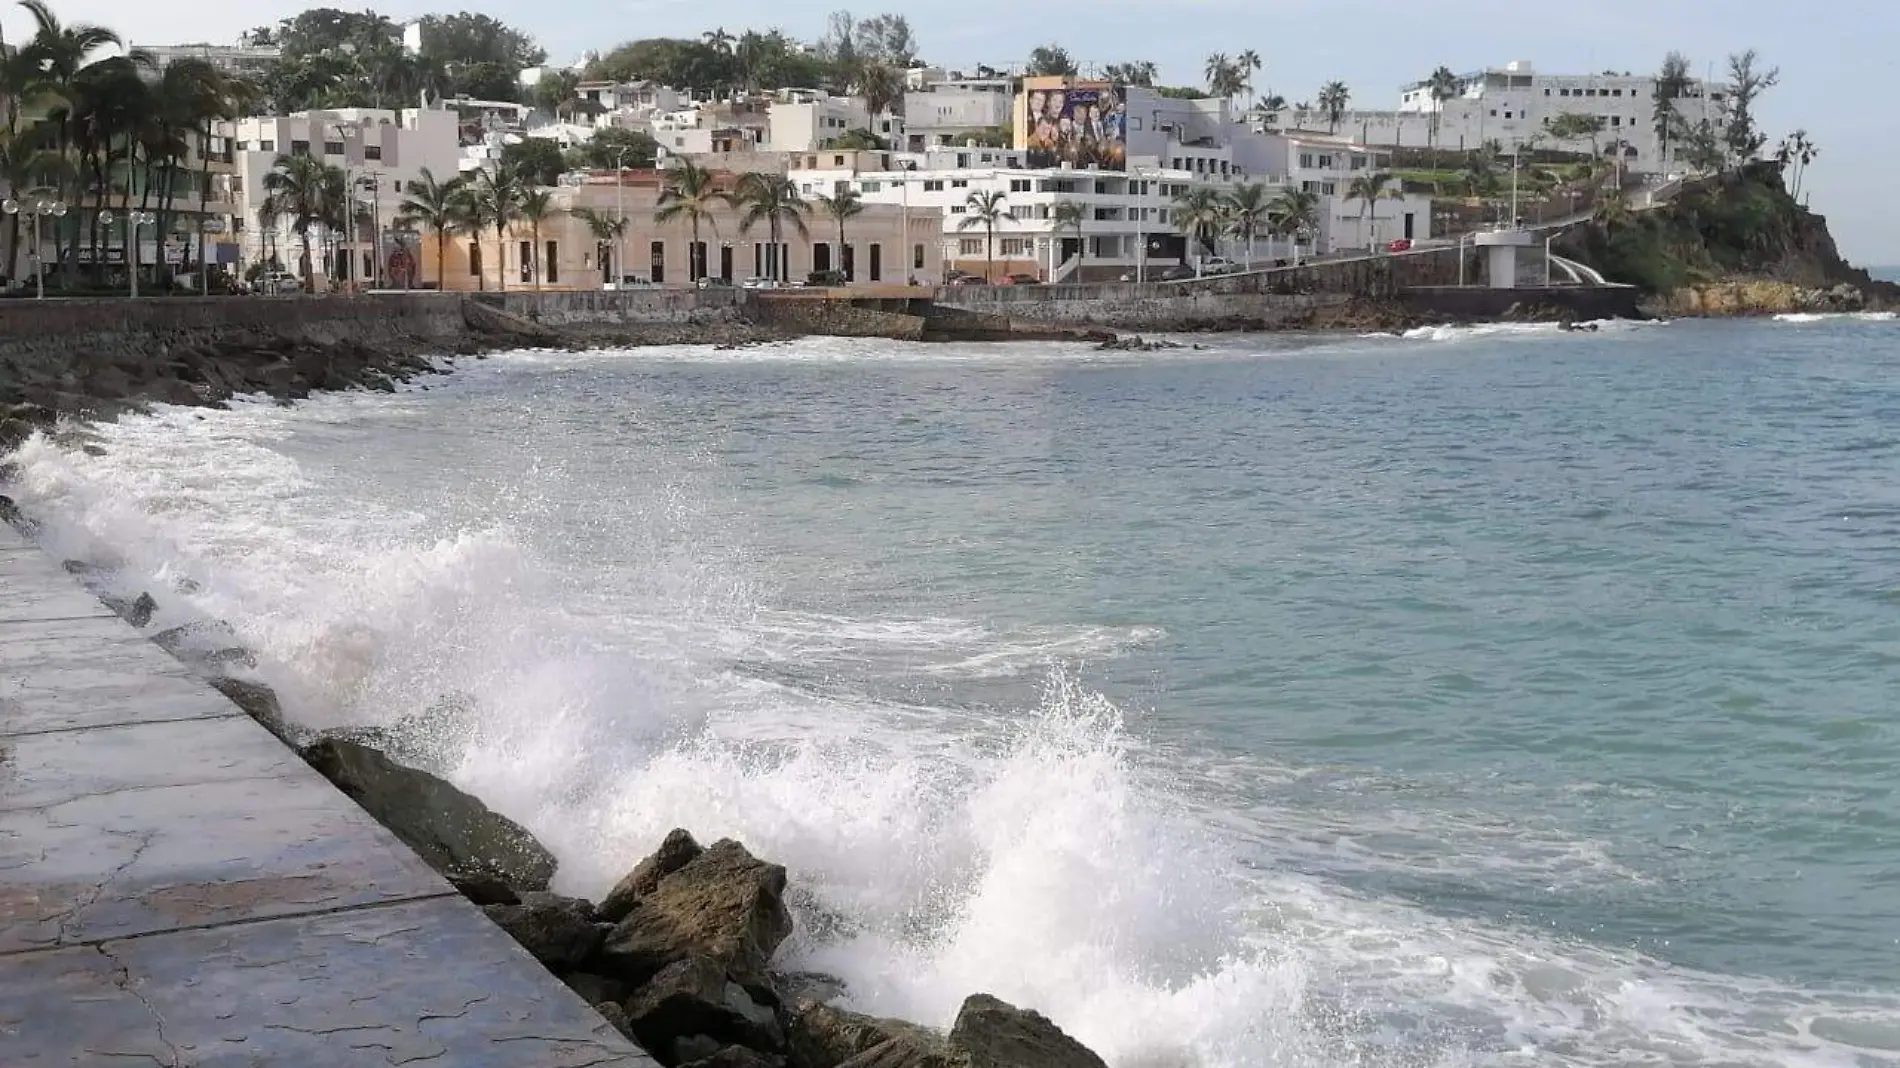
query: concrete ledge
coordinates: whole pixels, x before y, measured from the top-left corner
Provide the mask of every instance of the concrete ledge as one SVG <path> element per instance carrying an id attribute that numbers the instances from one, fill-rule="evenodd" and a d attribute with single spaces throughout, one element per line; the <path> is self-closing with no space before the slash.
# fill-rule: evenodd
<path id="1" fill-rule="evenodd" d="M 478 1066 L 650 1066 L 654 1064 L 394 837 L 259 725 L 83 591 L 66 571 L 0 523 L 0 1050 L 5 1064 L 318 1065 L 335 1068 L 418 1062 Z"/>

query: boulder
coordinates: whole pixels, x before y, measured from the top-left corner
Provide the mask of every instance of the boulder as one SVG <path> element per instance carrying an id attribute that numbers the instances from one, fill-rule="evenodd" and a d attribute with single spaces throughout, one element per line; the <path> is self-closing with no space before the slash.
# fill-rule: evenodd
<path id="1" fill-rule="evenodd" d="M 714 959 L 732 979 L 755 990 L 771 990 L 767 968 L 771 955 L 792 930 L 794 924 L 783 900 L 787 876 L 784 867 L 756 859 L 737 841 L 721 840 L 663 879 L 615 927 L 601 953 L 613 973 L 639 984 L 669 965 L 695 955 Z"/>
<path id="2" fill-rule="evenodd" d="M 635 1041 L 631 1028 L 624 1009 L 618 1003 L 608 1002 L 593 1003 L 594 1009 L 612 1026 L 621 1034 L 630 1040 Z"/>
<path id="3" fill-rule="evenodd" d="M 436 776 L 398 765 L 372 748 L 330 737 L 303 749 L 304 758 L 437 870 L 452 877 L 482 874 L 493 876 L 519 892 L 546 890 L 557 865 L 552 855 L 522 827 Z"/>
<path id="4" fill-rule="evenodd" d="M 618 1006 L 633 992 L 629 985 L 619 980 L 576 970 L 562 976 L 562 981 L 584 1000 L 592 1004 L 611 1003 Z"/>
<path id="5" fill-rule="evenodd" d="M 124 617 L 134 628 L 142 628 L 149 625 L 158 607 L 157 602 L 148 592 L 142 592 L 130 603 L 128 612 L 124 613 Z"/>
<path id="6" fill-rule="evenodd" d="M 682 1068 L 781 1068 L 784 1063 L 782 1058 L 771 1057 L 737 1045 L 723 1047 L 709 1056 L 696 1059 L 685 1064 Z"/>
<path id="7" fill-rule="evenodd" d="M 661 880 L 700 856 L 703 850 L 688 831 L 677 828 L 669 832 L 656 852 L 642 861 L 626 876 L 617 883 L 598 907 L 598 915 L 602 921 L 617 923 L 629 914 L 638 900 L 656 890 Z"/>
<path id="8" fill-rule="evenodd" d="M 173 627 L 153 635 L 151 640 L 173 656 L 188 664 L 201 668 L 216 668 L 233 664 L 256 667 L 255 656 L 236 642 L 235 632 L 226 624 L 219 621 L 202 621 Z"/>
<path id="9" fill-rule="evenodd" d="M 948 1038 L 951 1048 L 965 1057 L 970 1068 L 1107 1068 L 1102 1059 L 1037 1012 L 1019 1009 L 989 995 L 979 993 L 965 999 Z"/>
<path id="10" fill-rule="evenodd" d="M 582 966 L 591 959 L 603 940 L 607 927 L 594 923 L 594 909 L 590 902 L 546 892 L 530 892 L 521 895 L 518 903 L 486 905 L 482 910 L 491 920 L 506 931 L 535 958 L 551 970 L 564 971 Z"/>
<path id="11" fill-rule="evenodd" d="M 788 1043 L 792 1061 L 799 1068 L 837 1068 L 878 1047 L 896 1040 L 913 1049 L 918 1057 L 945 1054 L 944 1041 L 939 1034 L 915 1024 L 852 1012 L 808 999 L 796 1003 L 789 1012 Z"/>
<path id="12" fill-rule="evenodd" d="M 756 1049 L 776 1051 L 784 1047 L 784 1034 L 773 1005 L 761 1003 L 745 987 L 729 978 L 722 962 L 696 953 L 668 965 L 631 995 L 624 1007 L 637 1042 L 664 1062 L 675 1063 L 689 1059 L 676 1048 L 677 1042 L 703 1036 L 721 1044 L 740 1044 Z"/>
<path id="13" fill-rule="evenodd" d="M 520 895 L 497 875 L 490 872 L 453 872 L 446 875 L 454 889 L 476 906 L 520 904 Z"/>
<path id="14" fill-rule="evenodd" d="M 225 677 L 210 679 L 210 684 L 278 738 L 294 746 L 301 743 L 297 732 L 286 720 L 277 696 L 271 687 L 254 681 Z"/>
<path id="15" fill-rule="evenodd" d="M 927 1043 L 904 1037 L 894 1037 L 842 1063 L 838 1068 L 967 1068 L 963 1061 L 939 1041 Z"/>

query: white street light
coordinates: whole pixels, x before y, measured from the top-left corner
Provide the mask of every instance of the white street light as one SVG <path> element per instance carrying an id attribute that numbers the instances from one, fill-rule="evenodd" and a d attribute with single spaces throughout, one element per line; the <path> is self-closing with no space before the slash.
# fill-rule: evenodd
<path id="1" fill-rule="evenodd" d="M 0 210 L 9 215 L 27 215 L 31 222 L 31 237 L 33 245 L 31 256 L 36 283 L 36 299 L 43 299 L 45 295 L 41 247 L 40 220 L 42 216 L 63 217 L 67 211 L 67 206 L 57 199 L 40 192 L 29 190 L 24 198 L 9 197 L 0 203 Z"/>
<path id="2" fill-rule="evenodd" d="M 132 298 L 138 298 L 138 232 L 141 227 L 154 224 L 158 218 L 154 212 L 133 209 L 124 216 L 126 226 L 125 257 L 129 278 L 129 293 Z M 98 223 L 108 229 L 119 219 L 109 209 L 98 212 Z"/>

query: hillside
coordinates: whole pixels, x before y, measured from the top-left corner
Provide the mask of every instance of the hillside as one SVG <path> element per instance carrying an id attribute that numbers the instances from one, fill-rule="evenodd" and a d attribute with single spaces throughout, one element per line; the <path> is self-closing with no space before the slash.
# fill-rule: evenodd
<path id="1" fill-rule="evenodd" d="M 1572 232 L 1561 242 L 1567 250 L 1616 281 L 1637 285 L 1677 313 L 1738 314 L 1824 308 L 1851 309 L 1900 304 L 1900 286 L 1877 280 L 1843 260 L 1824 219 L 1796 202 L 1786 191 L 1779 166 L 1763 161 L 1685 188 L 1668 205 L 1636 213 L 1608 204 L 1590 225 Z"/>

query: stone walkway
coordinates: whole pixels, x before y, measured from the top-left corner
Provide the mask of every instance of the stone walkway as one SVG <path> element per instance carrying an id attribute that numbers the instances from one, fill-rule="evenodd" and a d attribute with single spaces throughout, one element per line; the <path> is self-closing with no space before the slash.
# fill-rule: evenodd
<path id="1" fill-rule="evenodd" d="M 329 1068 L 415 1064 L 557 1068 L 654 1065 L 394 838 L 260 726 L 107 609 L 44 554 L 0 522 L 0 1063 L 10 1068 L 41 1065 L 286 1066 Z"/>

